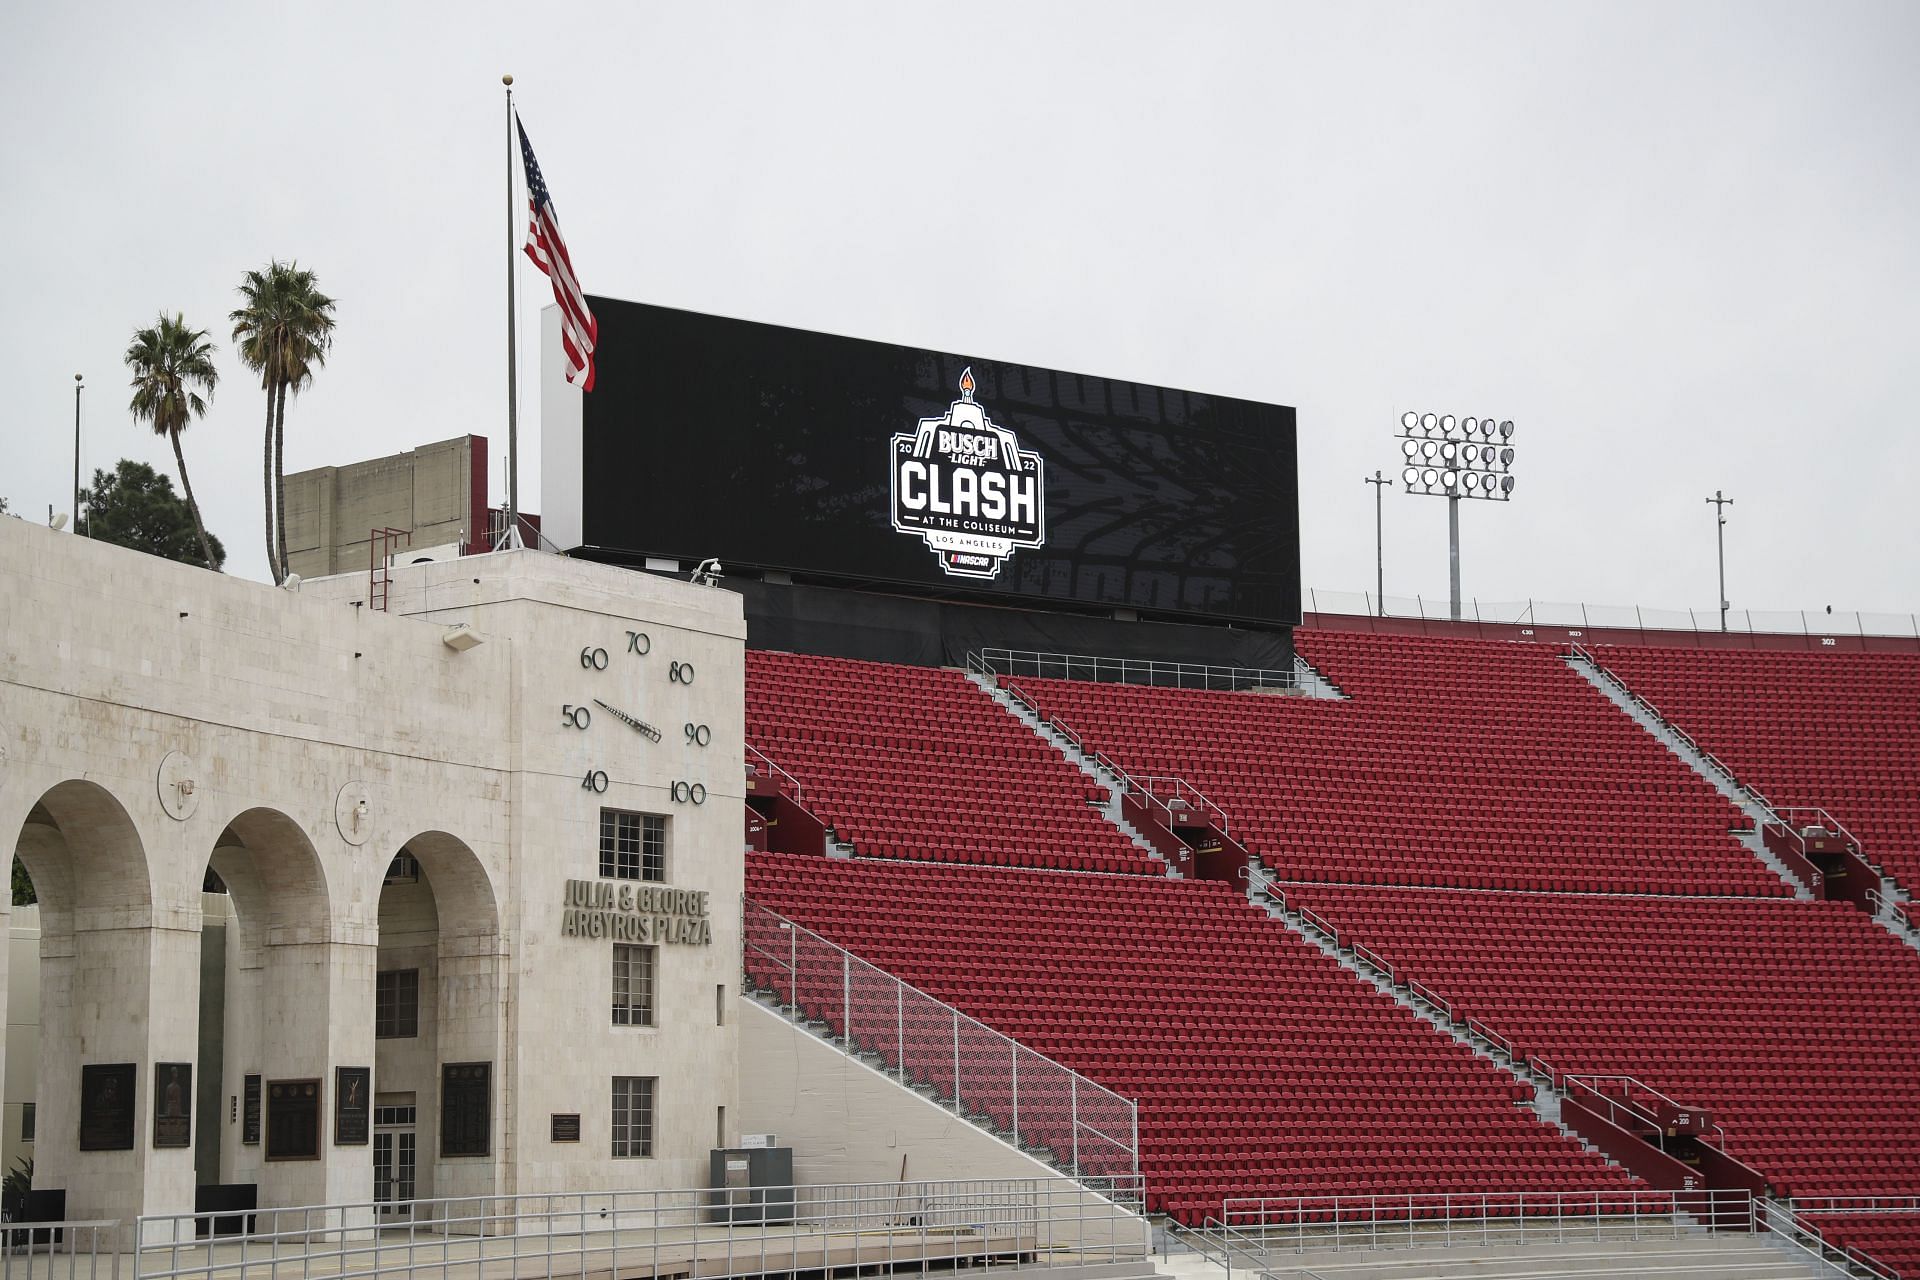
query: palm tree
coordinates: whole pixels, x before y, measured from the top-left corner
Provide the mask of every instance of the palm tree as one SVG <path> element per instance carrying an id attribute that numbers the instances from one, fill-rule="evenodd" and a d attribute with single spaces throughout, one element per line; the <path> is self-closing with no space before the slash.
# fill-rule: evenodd
<path id="1" fill-rule="evenodd" d="M 166 436 L 172 444 L 183 490 L 203 556 L 209 568 L 218 568 L 190 483 L 179 434 L 193 419 L 203 417 L 219 377 L 206 331 L 188 328 L 181 313 L 169 317 L 161 312 L 154 326 L 137 331 L 123 359 L 132 373 L 130 411 L 136 420 L 149 422 L 156 434 Z"/>
<path id="2" fill-rule="evenodd" d="M 239 288 L 246 305 L 230 313 L 234 339 L 245 364 L 259 374 L 268 400 L 263 456 L 263 476 L 267 553 L 276 583 L 288 575 L 284 503 L 284 425 L 287 396 L 308 386 L 330 347 L 334 325 L 334 300 L 319 292 L 314 272 L 274 260 L 265 271 L 249 271 Z"/>

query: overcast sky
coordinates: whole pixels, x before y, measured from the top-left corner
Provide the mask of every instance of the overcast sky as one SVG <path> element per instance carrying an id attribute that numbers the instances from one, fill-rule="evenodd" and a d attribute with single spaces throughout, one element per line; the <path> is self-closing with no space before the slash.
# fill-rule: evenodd
<path id="1" fill-rule="evenodd" d="M 0 7 L 0 106 L 7 122 L 0 217 L 11 282 L 0 295 L 0 494 L 35 518 L 69 505 L 73 372 L 87 374 L 85 467 L 132 455 L 173 471 L 170 450 L 127 417 L 123 349 L 161 307 L 215 332 L 223 378 L 210 414 L 185 437 L 195 487 L 234 572 L 264 578 L 259 447 L 265 397 L 233 357 L 226 319 L 240 275 L 277 255 L 313 268 L 340 308 L 329 365 L 288 413 L 288 470 L 364 458 L 471 431 L 492 440 L 496 499 L 505 475 L 502 71 L 510 71 L 581 277 L 591 293 L 1297 405 L 1305 583 L 1319 588 L 1372 589 L 1374 467 L 1397 471 L 1393 424 L 1404 408 L 1509 416 L 1518 424 L 1515 502 L 1463 510 L 1466 595 L 1713 607 L 1713 490 L 1731 493 L 1728 590 L 1737 607 L 1920 609 L 1915 487 L 1920 478 L 1920 4 L 1078 5 L 54 4 L 20 0 Z M 1389 594 L 1446 594 L 1446 503 L 1389 491 L 1384 525 Z M 522 268 L 522 505 L 540 507 L 534 348 L 544 279 Z"/>

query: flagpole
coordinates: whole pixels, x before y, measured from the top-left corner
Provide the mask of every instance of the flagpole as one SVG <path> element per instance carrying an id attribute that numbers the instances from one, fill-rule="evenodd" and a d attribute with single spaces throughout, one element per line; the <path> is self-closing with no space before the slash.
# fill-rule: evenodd
<path id="1" fill-rule="evenodd" d="M 515 217 L 513 169 L 514 155 L 514 118 L 512 104 L 512 74 L 501 77 L 506 93 L 507 318 L 508 472 L 507 495 L 507 529 L 501 545 L 511 548 L 520 546 L 517 493 L 517 348 L 515 318 Z"/>

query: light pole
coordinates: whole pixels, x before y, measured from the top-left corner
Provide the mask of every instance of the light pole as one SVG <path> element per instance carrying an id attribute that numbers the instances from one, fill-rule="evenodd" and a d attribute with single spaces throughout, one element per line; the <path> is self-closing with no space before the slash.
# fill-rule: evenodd
<path id="1" fill-rule="evenodd" d="M 1724 497 L 1722 491 L 1717 489 L 1715 495 L 1704 501 L 1716 506 L 1716 525 L 1719 591 L 1720 629 L 1724 633 L 1728 630 L 1727 617 L 1730 603 L 1727 598 L 1725 585 L 1724 530 L 1726 526 L 1725 507 L 1732 505 L 1734 500 Z"/>
<path id="2" fill-rule="evenodd" d="M 1449 515 L 1450 618 L 1458 622 L 1462 617 L 1459 536 L 1459 503 L 1462 498 L 1508 502 L 1515 482 L 1510 470 L 1515 454 L 1510 442 L 1515 426 L 1510 420 L 1443 415 L 1409 412 L 1401 416 L 1401 447 L 1406 464 L 1402 476 L 1408 492 L 1448 498 Z"/>
<path id="3" fill-rule="evenodd" d="M 1384 488 L 1391 483 L 1378 468 L 1372 478 L 1365 478 L 1364 482 L 1375 487 L 1376 491 L 1376 615 L 1384 616 L 1383 528 L 1382 519 L 1382 497 Z"/>
<path id="4" fill-rule="evenodd" d="M 72 505 L 71 509 L 74 531 L 77 535 L 81 530 L 79 506 L 80 496 L 81 414 L 81 394 L 83 387 L 83 374 L 76 373 L 74 377 L 75 385 L 74 446 Z"/>

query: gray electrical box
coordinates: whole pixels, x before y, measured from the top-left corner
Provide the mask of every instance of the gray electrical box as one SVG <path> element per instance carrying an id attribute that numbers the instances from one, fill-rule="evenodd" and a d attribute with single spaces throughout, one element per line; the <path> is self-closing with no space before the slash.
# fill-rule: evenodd
<path id="1" fill-rule="evenodd" d="M 792 1223 L 795 1203 L 792 1148 L 788 1147 L 713 1149 L 710 1156 L 711 1204 L 708 1221 L 726 1223 Z"/>

